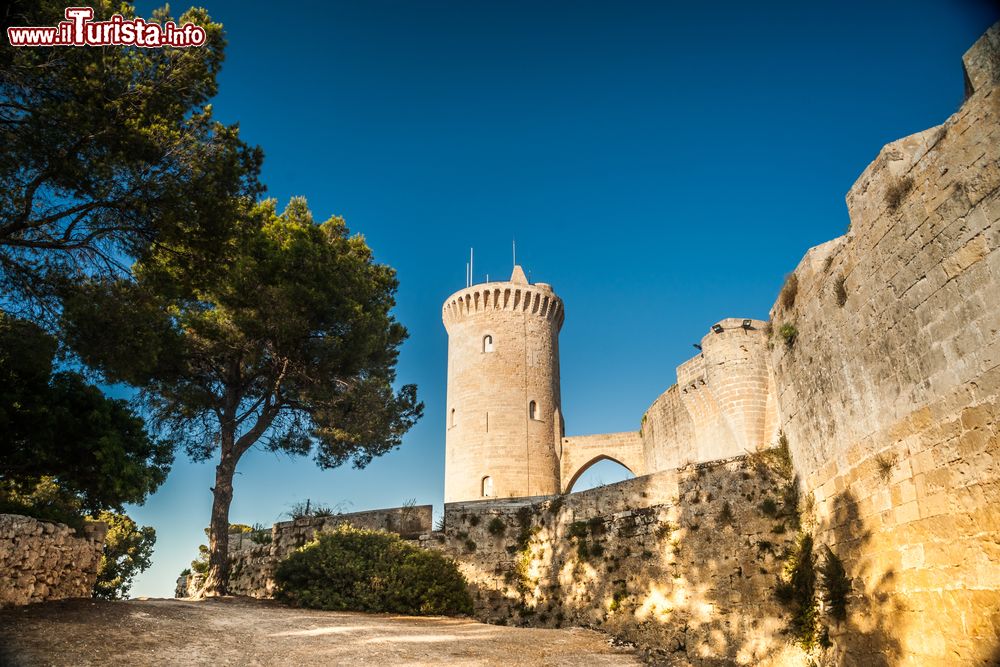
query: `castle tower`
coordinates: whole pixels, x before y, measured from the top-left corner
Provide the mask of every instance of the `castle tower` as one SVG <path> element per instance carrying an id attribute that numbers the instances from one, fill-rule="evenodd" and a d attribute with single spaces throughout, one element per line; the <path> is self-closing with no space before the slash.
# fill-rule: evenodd
<path id="1" fill-rule="evenodd" d="M 477 284 L 450 295 L 443 306 L 443 320 L 449 336 L 446 433 L 445 502 L 465 501 L 491 497 L 513 497 L 556 494 L 560 491 L 558 449 L 563 431 L 561 412 L 558 336 L 564 319 L 563 304 L 548 284 L 529 284 L 521 267 L 516 265 L 509 281 Z"/>

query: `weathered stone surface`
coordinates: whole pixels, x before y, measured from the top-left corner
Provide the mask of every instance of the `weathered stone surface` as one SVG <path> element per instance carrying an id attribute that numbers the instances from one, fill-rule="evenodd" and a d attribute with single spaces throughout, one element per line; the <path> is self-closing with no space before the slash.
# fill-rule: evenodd
<path id="1" fill-rule="evenodd" d="M 20 515 L 0 514 L 0 607 L 24 605 L 42 601 L 77 597 L 90 597 L 96 579 L 104 544 L 106 525 L 100 522 L 88 523 L 80 536 L 66 525 L 41 521 Z"/>
<path id="2" fill-rule="evenodd" d="M 1000 521 L 996 509 L 1000 496 L 1000 397 L 1000 89 L 1000 28 L 997 24 L 964 57 L 969 93 L 962 107 L 940 126 L 888 144 L 846 195 L 852 223 L 847 236 L 811 249 L 795 270 L 800 291 L 791 309 L 777 303 L 771 312 L 774 323 L 793 322 L 799 333 L 793 348 L 775 344 L 771 354 L 783 428 L 806 493 L 814 499 L 818 539 L 834 548 L 855 582 L 848 621 L 834 632 L 831 662 L 839 664 L 978 665 L 1000 660 Z M 843 286 L 847 301 L 837 300 L 838 284 Z"/>
<path id="3" fill-rule="evenodd" d="M 791 648 L 783 632 L 788 620 L 772 594 L 782 564 L 781 555 L 797 534 L 796 518 L 790 510 L 771 513 L 761 507 L 770 498 L 780 509 L 789 482 L 743 456 L 730 460 L 662 472 L 564 496 L 446 504 L 444 532 L 421 537 L 420 544 L 455 557 L 473 589 L 477 617 L 492 622 L 548 627 L 579 626 L 600 628 L 644 648 L 658 664 L 764 664 L 785 655 L 803 657 L 800 651 Z"/>

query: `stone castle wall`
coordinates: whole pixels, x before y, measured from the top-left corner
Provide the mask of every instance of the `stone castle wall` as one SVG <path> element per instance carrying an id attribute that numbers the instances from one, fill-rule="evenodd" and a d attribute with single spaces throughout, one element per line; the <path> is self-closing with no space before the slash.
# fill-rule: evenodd
<path id="1" fill-rule="evenodd" d="M 602 458 L 614 459 L 639 475 L 751 453 L 775 444 L 778 424 L 777 403 L 768 344 L 770 326 L 764 321 L 727 318 L 715 324 L 712 331 L 701 340 L 701 353 L 677 367 L 677 381 L 650 406 L 642 417 L 637 439 L 630 434 L 613 434 L 564 438 L 562 465 L 563 491 L 571 489 L 572 484 L 591 463 Z"/>
<path id="2" fill-rule="evenodd" d="M 838 664 L 974 665 L 1000 663 L 1000 445 L 1000 87 L 1000 25 L 993 27 L 963 58 L 970 95 L 961 108 L 942 125 L 887 145 L 846 195 L 852 223 L 847 235 L 810 250 L 796 269 L 797 292 L 791 305 L 781 298 L 771 312 L 775 328 L 787 323 L 798 331 L 791 346 L 778 337 L 771 353 L 784 430 L 804 489 L 814 500 L 819 537 L 843 559 L 855 584 L 850 617 L 834 638 Z"/>
<path id="3" fill-rule="evenodd" d="M 578 626 L 599 628 L 640 646 L 656 664 L 701 665 L 730 664 L 775 664 L 782 657 L 802 658 L 783 634 L 788 620 L 772 593 L 782 562 L 782 553 L 793 541 L 797 526 L 793 512 L 761 510 L 768 498 L 780 506 L 789 480 L 743 456 L 730 460 L 666 471 L 564 496 L 446 504 L 444 532 L 422 537 L 422 544 L 454 556 L 472 586 L 476 617 L 492 622 L 549 627 Z"/>
<path id="4" fill-rule="evenodd" d="M 560 489 L 556 447 L 562 434 L 558 338 L 563 319 L 562 302 L 547 284 L 529 284 L 518 266 L 510 282 L 478 284 L 454 294 L 445 303 L 443 319 L 449 335 L 448 362 L 445 502 L 483 498 L 484 492 L 495 497 L 521 496 L 558 493 Z"/>
<path id="5" fill-rule="evenodd" d="M 50 600 L 80 597 L 91 597 L 101 559 L 107 527 L 104 523 L 96 522 L 86 524 L 81 535 L 77 536 L 71 528 L 63 524 L 41 521 L 20 515 L 0 514 L 0 607 L 15 606 Z"/>

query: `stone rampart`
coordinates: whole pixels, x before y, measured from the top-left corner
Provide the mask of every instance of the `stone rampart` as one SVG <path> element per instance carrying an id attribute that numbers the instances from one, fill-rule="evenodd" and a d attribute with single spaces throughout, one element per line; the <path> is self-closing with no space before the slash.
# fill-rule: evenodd
<path id="1" fill-rule="evenodd" d="M 1000 87 L 1000 28 L 997 24 L 964 56 L 968 96 L 961 108 L 942 125 L 886 145 L 846 195 L 852 224 L 846 235 L 810 250 L 794 271 L 794 298 L 780 298 L 771 312 L 775 328 L 792 336 L 776 336 L 771 354 L 783 428 L 804 489 L 814 500 L 819 537 L 842 558 L 854 583 L 847 622 L 832 632 L 838 664 L 977 665 L 1000 663 L 1000 445 Z"/>
<path id="2" fill-rule="evenodd" d="M 79 536 L 65 524 L 41 521 L 20 515 L 0 514 L 0 606 L 15 606 L 50 600 L 80 597 L 91 597 L 101 559 L 107 527 L 103 522 L 87 523 Z"/>
<path id="3" fill-rule="evenodd" d="M 770 512 L 767 499 L 779 506 L 789 482 L 745 457 L 657 473 L 569 495 L 446 504 L 444 532 L 423 537 L 420 543 L 453 556 L 472 585 L 477 617 L 492 622 L 548 627 L 579 626 L 601 628 L 646 650 L 657 664 L 709 665 L 724 664 L 767 664 L 783 657 L 802 657 L 783 634 L 789 620 L 772 593 L 782 566 L 781 554 L 793 541 L 797 526 L 793 512 Z"/>

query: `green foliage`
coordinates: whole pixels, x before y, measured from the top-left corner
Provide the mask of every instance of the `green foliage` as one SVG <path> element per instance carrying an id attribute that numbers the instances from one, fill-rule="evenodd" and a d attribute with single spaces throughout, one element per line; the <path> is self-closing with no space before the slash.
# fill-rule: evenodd
<path id="1" fill-rule="evenodd" d="M 786 322 L 787 323 L 782 324 L 778 331 L 779 335 L 783 340 L 787 348 L 791 349 L 793 347 L 798 335 L 798 331 L 794 324 Z"/>
<path id="2" fill-rule="evenodd" d="M 627 597 L 627 590 L 624 582 L 619 582 L 616 588 L 612 595 L 612 601 L 609 606 L 609 612 L 617 612 L 621 607 L 623 602 Z"/>
<path id="3" fill-rule="evenodd" d="M 798 538 L 794 546 L 790 551 L 784 565 L 782 577 L 775 589 L 775 595 L 791 614 L 790 629 L 798 644 L 805 650 L 810 650 L 816 645 L 818 627 L 818 607 L 815 596 L 816 584 L 815 558 L 813 552 L 813 537 L 804 532 Z"/>
<path id="4" fill-rule="evenodd" d="M 586 538 L 590 531 L 587 522 L 583 521 L 574 521 L 569 526 L 567 532 L 567 536 L 572 539 L 577 539 Z"/>
<path id="5" fill-rule="evenodd" d="M 506 523 L 499 517 L 493 517 L 487 526 L 487 530 L 490 534 L 498 537 L 504 535 L 506 531 Z"/>
<path id="6" fill-rule="evenodd" d="M 20 482 L 9 480 L 0 481 L 0 513 L 17 514 L 32 517 L 39 520 L 62 523 L 78 530 L 84 526 L 84 517 L 79 498 L 62 487 L 53 477 L 43 476 L 36 481 Z"/>
<path id="7" fill-rule="evenodd" d="M 269 544 L 273 543 L 273 537 L 271 529 L 261 524 L 255 523 L 250 532 L 250 538 L 253 543 L 258 545 Z"/>
<path id="8" fill-rule="evenodd" d="M 337 515 L 342 513 L 342 503 L 332 507 L 321 503 L 313 504 L 307 499 L 306 501 L 293 503 L 288 513 L 293 520 L 302 518 L 313 517 L 325 517 Z"/>
<path id="9" fill-rule="evenodd" d="M 908 195 L 913 190 L 915 183 L 913 178 L 907 175 L 895 181 L 888 186 L 885 193 L 885 199 L 887 206 L 890 211 L 896 211 Z"/>
<path id="10" fill-rule="evenodd" d="M 823 550 L 823 559 L 820 565 L 820 582 L 822 590 L 822 597 L 826 605 L 826 609 L 829 616 L 837 621 L 845 621 L 847 614 L 847 596 L 850 592 L 851 584 L 841 560 L 828 546 L 824 545 Z"/>
<path id="11" fill-rule="evenodd" d="M 454 562 L 435 552 L 421 549 L 404 542 L 397 536 L 383 532 L 357 529 L 344 524 L 333 531 L 318 534 L 316 539 L 293 553 L 277 567 L 275 577 L 279 587 L 279 598 L 293 604 L 317 609 L 414 614 L 468 614 L 472 612 L 472 602 L 465 581 Z"/>
<path id="12" fill-rule="evenodd" d="M 184 568 L 180 573 L 179 577 L 183 577 L 190 576 L 192 572 L 190 568 Z"/>
<path id="13" fill-rule="evenodd" d="M 463 542 L 466 552 L 471 553 L 476 551 L 477 547 L 477 543 L 470 538 L 468 538 Z"/>
<path id="14" fill-rule="evenodd" d="M 469 522 L 470 526 L 474 527 L 478 526 L 481 520 L 481 518 L 477 515 L 473 515 L 469 518 Z"/>
<path id="15" fill-rule="evenodd" d="M 96 582 L 93 591 L 93 597 L 109 600 L 123 599 L 128 597 L 134 577 L 149 568 L 156 538 L 155 530 L 148 526 L 139 527 L 131 518 L 124 514 L 108 512 L 102 512 L 94 518 L 109 525 Z"/>
<path id="16" fill-rule="evenodd" d="M 191 569 L 198 574 L 205 574 L 208 572 L 209 564 L 209 547 L 201 543 L 198 548 L 199 554 L 197 558 L 191 562 Z"/>
<path id="17" fill-rule="evenodd" d="M 78 510 L 96 512 L 107 509 L 120 509 L 124 503 L 142 503 L 165 479 L 173 457 L 173 445 L 168 441 L 151 439 L 146 432 L 144 421 L 131 410 L 125 401 L 107 398 L 98 388 L 88 383 L 76 372 L 52 372 L 57 342 L 34 324 L 0 313 L 0 452 L 0 484 L 5 485 L 7 501 L 19 494 L 23 500 L 46 477 L 56 480 L 66 496 L 78 499 Z"/>
<path id="18" fill-rule="evenodd" d="M 252 447 L 295 455 L 314 453 L 318 466 L 331 469 L 350 461 L 358 469 L 399 446 L 403 436 L 423 413 L 413 384 L 394 389 L 398 351 L 407 334 L 391 313 L 398 284 L 392 268 L 376 263 L 363 237 L 351 235 L 344 221 L 335 217 L 317 225 L 304 199 L 295 197 L 280 215 L 273 200 L 242 208 L 233 223 L 240 230 L 229 247 L 225 270 L 209 272 L 191 271 L 184 251 L 155 250 L 134 266 L 135 281 L 89 282 L 66 296 L 63 321 L 68 342 L 86 363 L 100 370 L 108 381 L 125 382 L 142 389 L 155 424 L 176 435 L 194 460 L 205 460 L 219 453 L 212 512 L 212 573 L 206 585 L 207 592 L 226 592 L 227 537 L 224 533 L 233 492 L 232 479 L 241 457 Z"/>
<path id="19" fill-rule="evenodd" d="M 791 309 L 795 303 L 799 287 L 798 278 L 794 272 L 788 275 L 779 295 L 779 302 L 782 308 L 786 310 Z"/>
<path id="20" fill-rule="evenodd" d="M 232 199 L 257 196 L 262 190 L 256 179 L 262 158 L 259 149 L 246 147 L 239 139 L 238 128 L 213 121 L 210 100 L 217 92 L 216 78 L 222 63 L 225 44 L 221 25 L 212 21 L 204 9 L 190 9 L 177 19 L 205 27 L 208 42 L 200 48 L 5 48 L 0 51 L 0 220 L 0 293 L 13 297 L 11 305 L 25 311 L 54 296 L 56 277 L 83 271 L 87 273 L 121 274 L 121 257 L 143 257 L 153 247 L 189 247 L 196 251 L 191 257 L 218 256 L 226 241 L 226 220 Z M 20 25 L 54 25 L 63 18 L 65 4 L 51 0 L 19 0 L 16 17 Z M 121 11 L 127 18 L 136 15 L 130 2 L 94 1 L 95 21 Z M 153 12 L 157 21 L 170 18 L 165 10 Z"/>

